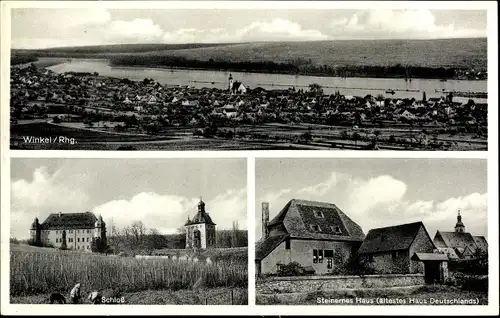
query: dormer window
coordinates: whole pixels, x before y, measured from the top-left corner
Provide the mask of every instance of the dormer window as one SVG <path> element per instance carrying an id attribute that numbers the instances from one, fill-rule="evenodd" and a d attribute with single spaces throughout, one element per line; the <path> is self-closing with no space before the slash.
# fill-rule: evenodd
<path id="1" fill-rule="evenodd" d="M 316 218 L 324 218 L 324 216 L 322 212 L 317 210 L 314 210 L 314 214 Z"/>
<path id="2" fill-rule="evenodd" d="M 342 232 L 339 226 L 331 226 L 332 231 L 336 234 L 342 234 Z"/>
<path id="3" fill-rule="evenodd" d="M 319 225 L 311 225 L 311 229 L 315 232 L 321 232 L 321 227 L 320 229 Z"/>

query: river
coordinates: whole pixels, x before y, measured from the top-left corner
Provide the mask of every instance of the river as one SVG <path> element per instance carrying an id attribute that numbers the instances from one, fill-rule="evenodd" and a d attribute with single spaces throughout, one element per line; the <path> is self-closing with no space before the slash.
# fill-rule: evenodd
<path id="1" fill-rule="evenodd" d="M 364 96 L 368 94 L 376 95 L 381 94 L 387 96 L 386 90 L 395 90 L 393 97 L 421 99 L 424 91 L 427 98 L 444 96 L 441 92 L 435 93 L 435 89 L 448 91 L 452 90 L 466 92 L 487 92 L 487 80 L 452 80 L 442 81 L 434 79 L 413 79 L 409 83 L 405 79 L 354 77 L 346 78 L 256 73 L 231 72 L 225 71 L 175 69 L 144 68 L 140 67 L 113 67 L 109 65 L 109 61 L 104 59 L 72 59 L 60 64 L 54 65 L 47 68 L 57 73 L 72 72 L 96 72 L 100 75 L 119 78 L 127 78 L 131 80 L 142 80 L 146 78 L 151 78 L 163 85 L 187 85 L 198 88 L 211 87 L 222 89 L 228 87 L 228 78 L 231 73 L 235 81 L 240 81 L 247 87 L 253 88 L 260 87 L 268 89 L 285 89 L 291 87 L 307 90 L 310 84 L 316 83 L 322 86 L 325 93 L 331 94 L 337 90 L 342 94 L 349 96 Z M 483 98 L 473 98 L 476 102 L 483 103 L 488 102 Z M 466 101 L 468 98 L 454 97 L 454 101 Z"/>

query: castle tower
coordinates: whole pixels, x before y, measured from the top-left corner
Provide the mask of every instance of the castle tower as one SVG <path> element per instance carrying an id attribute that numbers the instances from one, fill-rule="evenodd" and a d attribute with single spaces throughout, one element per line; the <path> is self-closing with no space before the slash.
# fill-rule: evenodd
<path id="1" fill-rule="evenodd" d="M 200 198 L 200 202 L 198 204 L 198 209 L 197 213 L 193 219 L 188 218 L 187 222 L 185 223 L 186 233 L 186 248 L 199 248 L 204 249 L 208 248 L 215 247 L 216 239 L 215 240 L 216 233 L 215 228 L 216 224 L 212 221 L 209 215 L 205 210 L 205 204 Z"/>
<path id="2" fill-rule="evenodd" d="M 232 92 L 233 84 L 233 79 L 232 74 L 229 75 L 228 85 L 228 89 L 231 93 Z"/>
<path id="3" fill-rule="evenodd" d="M 103 220 L 101 215 L 100 215 L 95 223 L 95 227 L 94 236 L 95 238 L 99 238 L 104 242 L 106 242 L 106 224 Z"/>
<path id="4" fill-rule="evenodd" d="M 30 231 L 30 239 L 36 244 L 40 244 L 41 242 L 41 227 L 38 218 L 35 218 L 34 221 L 31 226 Z"/>
<path id="5" fill-rule="evenodd" d="M 462 222 L 462 218 L 460 214 L 460 208 L 458 211 L 457 222 L 455 226 L 455 232 L 460 233 L 464 233 L 465 231 L 465 226 Z"/>

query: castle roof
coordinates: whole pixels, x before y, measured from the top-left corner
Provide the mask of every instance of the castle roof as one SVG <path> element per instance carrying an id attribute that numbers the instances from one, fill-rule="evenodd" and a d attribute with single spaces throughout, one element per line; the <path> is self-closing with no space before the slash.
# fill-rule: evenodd
<path id="1" fill-rule="evenodd" d="M 359 254 L 366 254 L 399 250 L 406 250 L 411 246 L 421 227 L 425 228 L 422 222 L 416 222 L 412 223 L 373 229 L 369 231 L 358 251 Z M 429 236 L 429 241 L 432 241 Z"/>
<path id="2" fill-rule="evenodd" d="M 216 225 L 212 220 L 211 218 L 205 210 L 205 204 L 201 199 L 198 205 L 198 211 L 196 215 L 195 215 L 193 219 L 189 220 L 189 218 L 185 225 L 200 224 L 207 224 Z"/>
<path id="3" fill-rule="evenodd" d="M 50 214 L 47 218 L 41 225 L 41 230 L 73 229 L 87 229 L 94 228 L 95 222 L 99 219 L 91 212 L 85 212 L 81 213 L 54 213 Z"/>
<path id="4" fill-rule="evenodd" d="M 285 206 L 268 224 L 269 229 L 282 224 L 291 238 L 313 239 L 340 241 L 356 241 L 361 242 L 365 236 L 360 226 L 351 219 L 334 204 L 322 202 L 291 199 Z"/>

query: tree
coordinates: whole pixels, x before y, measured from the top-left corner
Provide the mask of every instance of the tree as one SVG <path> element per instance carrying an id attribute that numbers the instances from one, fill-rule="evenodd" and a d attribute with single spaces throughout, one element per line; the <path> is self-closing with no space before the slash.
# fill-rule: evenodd
<path id="1" fill-rule="evenodd" d="M 323 95 L 323 91 L 322 86 L 316 83 L 314 83 L 309 85 L 310 92 L 314 93 L 316 95 Z"/>
<path id="2" fill-rule="evenodd" d="M 354 140 L 355 144 L 356 146 L 357 144 L 357 140 L 358 142 L 361 138 L 360 134 L 358 132 L 354 132 L 352 135 L 352 139 Z"/>

